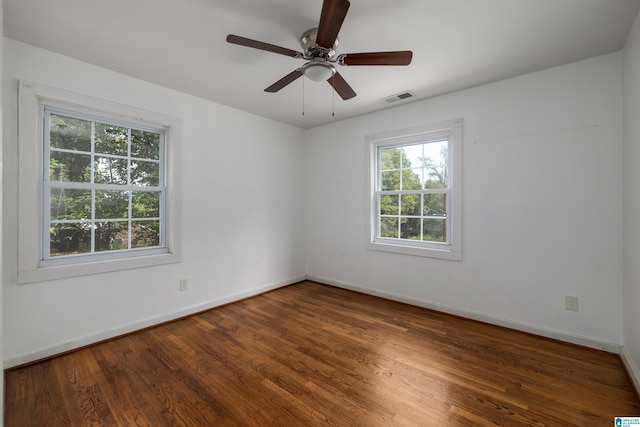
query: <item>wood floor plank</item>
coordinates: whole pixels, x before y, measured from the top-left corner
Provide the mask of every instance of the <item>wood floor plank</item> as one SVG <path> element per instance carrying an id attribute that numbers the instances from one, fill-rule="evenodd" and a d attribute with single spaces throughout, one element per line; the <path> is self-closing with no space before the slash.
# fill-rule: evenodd
<path id="1" fill-rule="evenodd" d="M 609 426 L 616 415 L 640 415 L 640 404 L 618 356 L 370 296 L 306 281 L 166 324 L 112 340 L 31 365 L 5 371 L 5 426 L 46 426 L 388 426 L 495 425 L 512 426 Z"/>

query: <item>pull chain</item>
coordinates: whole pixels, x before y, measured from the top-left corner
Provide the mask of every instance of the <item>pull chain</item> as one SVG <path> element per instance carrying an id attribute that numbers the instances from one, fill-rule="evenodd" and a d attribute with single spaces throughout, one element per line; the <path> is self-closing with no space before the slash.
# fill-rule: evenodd
<path id="1" fill-rule="evenodd" d="M 332 83 L 331 84 L 333 88 L 332 95 L 332 116 L 335 116 L 335 73 L 334 73 L 331 78 Z M 302 77 L 302 116 L 306 115 L 305 114 L 305 79 L 303 75 Z"/>
<path id="2" fill-rule="evenodd" d="M 335 91 L 335 71 L 332 75 L 332 88 L 333 86 L 332 95 L 332 116 L 335 116 Z"/>

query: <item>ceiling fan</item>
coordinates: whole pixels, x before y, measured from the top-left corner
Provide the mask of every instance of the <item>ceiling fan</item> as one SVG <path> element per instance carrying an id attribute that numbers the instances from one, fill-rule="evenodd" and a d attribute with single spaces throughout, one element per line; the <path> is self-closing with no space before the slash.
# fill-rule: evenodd
<path id="1" fill-rule="evenodd" d="M 351 3 L 347 0 L 324 0 L 318 27 L 306 31 L 301 37 L 302 52 L 231 34 L 227 36 L 226 41 L 230 43 L 276 53 L 308 61 L 300 67 L 265 89 L 266 92 L 277 92 L 303 75 L 317 82 L 325 80 L 330 84 L 343 100 L 347 100 L 356 96 L 355 92 L 340 74 L 336 71 L 334 64 L 345 66 L 382 65 L 410 65 L 412 58 L 412 51 L 352 53 L 336 55 L 335 50 L 339 44 L 338 35 Z"/>

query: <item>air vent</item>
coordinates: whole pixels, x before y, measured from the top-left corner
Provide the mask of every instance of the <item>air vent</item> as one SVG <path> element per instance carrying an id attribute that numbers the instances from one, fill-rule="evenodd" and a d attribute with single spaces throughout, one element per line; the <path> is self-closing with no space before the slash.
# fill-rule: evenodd
<path id="1" fill-rule="evenodd" d="M 388 103 L 392 103 L 410 98 L 414 96 L 410 91 L 406 91 L 401 93 L 399 93 L 382 99 L 384 100 L 384 101 Z"/>

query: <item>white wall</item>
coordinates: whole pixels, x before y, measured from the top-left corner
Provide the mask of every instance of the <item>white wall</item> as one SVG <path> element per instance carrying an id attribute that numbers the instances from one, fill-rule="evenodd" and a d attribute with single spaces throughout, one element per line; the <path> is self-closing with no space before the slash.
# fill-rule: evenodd
<path id="1" fill-rule="evenodd" d="M 640 14 L 639 14 L 625 44 L 623 52 L 624 100 L 624 142 L 623 146 L 624 160 L 623 166 L 624 174 L 624 258 L 623 263 L 624 279 L 623 298 L 624 304 L 623 309 L 624 317 L 623 322 L 624 348 L 622 353 L 626 364 L 634 379 L 637 389 L 640 390 L 640 255 L 640 227 L 638 223 L 640 216 L 640 59 Z"/>
<path id="2" fill-rule="evenodd" d="M 187 313 L 232 300 L 304 278 L 304 206 L 300 201 L 304 185 L 302 130 L 160 87 L 8 39 L 4 40 L 4 104 L 5 116 L 4 139 L 4 217 L 4 291 L 4 367 L 11 366 Z M 181 160 L 182 263 L 82 277 L 65 280 L 17 285 L 17 79 L 23 79 L 177 117 L 182 120 Z M 189 278 L 190 291 L 179 292 L 179 278 Z"/>
<path id="3" fill-rule="evenodd" d="M 621 153 L 622 105 L 621 56 L 619 52 L 339 122 L 310 130 L 307 134 L 307 275 L 317 280 L 380 295 L 617 352 L 621 339 L 621 284 L 622 200 Z M 367 213 L 365 135 L 449 119 L 464 118 L 463 177 L 463 262 L 456 262 L 365 250 L 365 220 Z M 564 295 L 579 296 L 579 313 L 564 310 Z"/>

